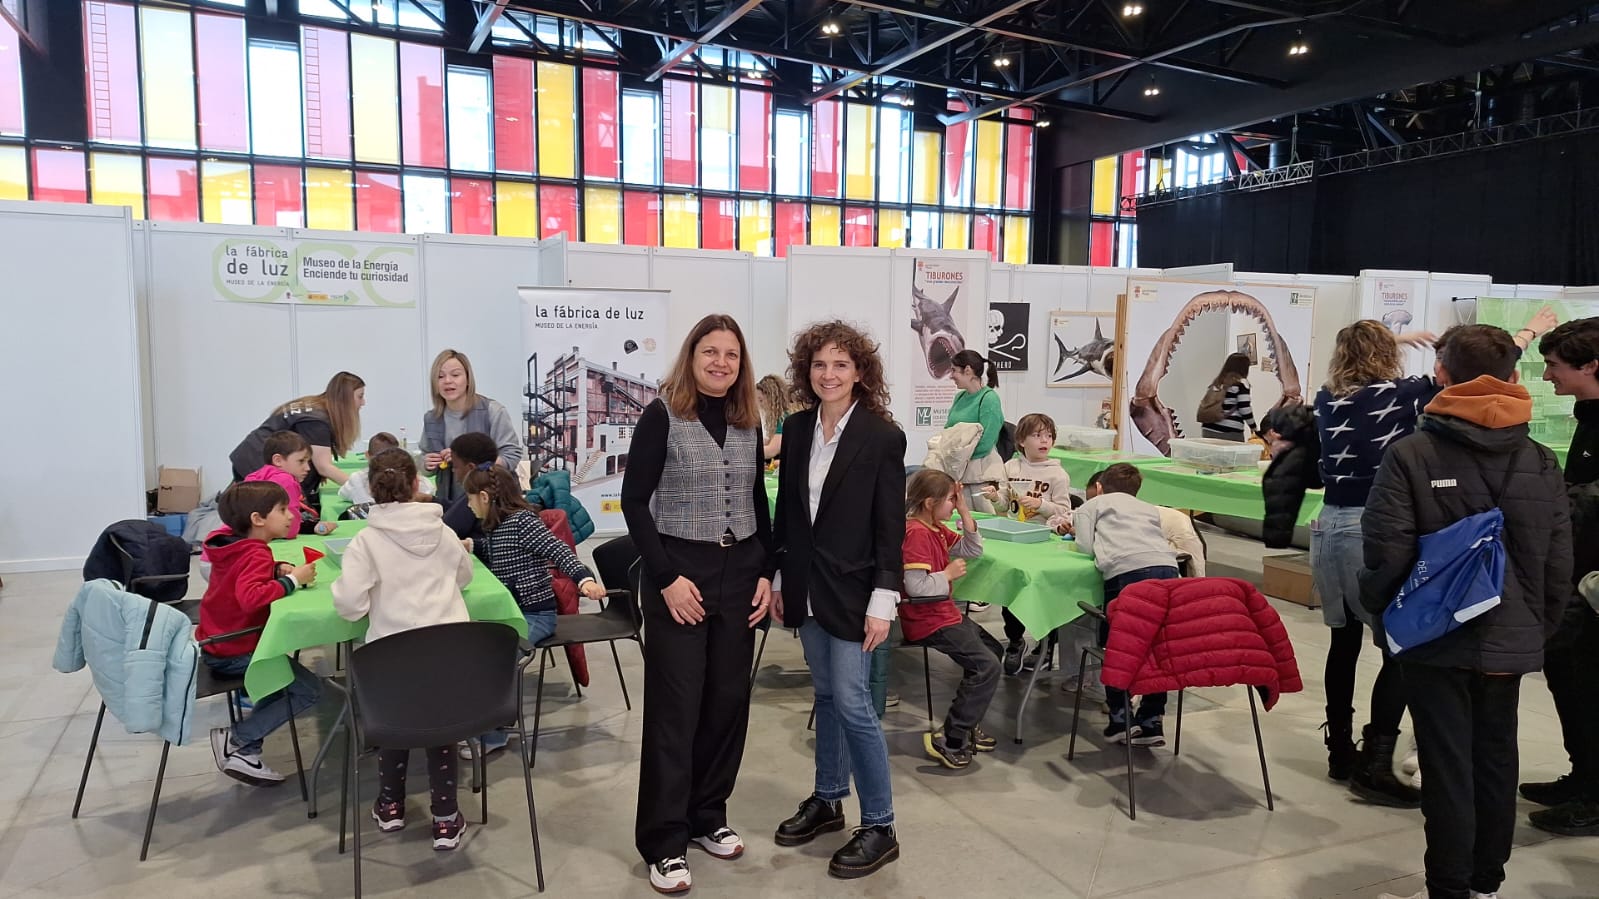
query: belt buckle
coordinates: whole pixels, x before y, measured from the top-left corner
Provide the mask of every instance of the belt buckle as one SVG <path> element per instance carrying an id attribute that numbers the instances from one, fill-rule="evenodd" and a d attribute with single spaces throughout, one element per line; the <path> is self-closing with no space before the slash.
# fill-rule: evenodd
<path id="1" fill-rule="evenodd" d="M 718 545 L 722 548 L 729 548 L 735 545 L 738 541 L 736 537 L 730 533 L 725 533 L 718 539 Z"/>

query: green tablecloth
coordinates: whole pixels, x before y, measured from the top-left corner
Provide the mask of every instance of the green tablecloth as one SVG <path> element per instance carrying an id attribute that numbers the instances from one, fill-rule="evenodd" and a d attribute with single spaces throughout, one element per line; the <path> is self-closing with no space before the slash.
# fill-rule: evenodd
<path id="1" fill-rule="evenodd" d="M 337 468 L 347 472 L 352 472 L 365 469 L 367 465 L 366 453 L 351 453 L 345 456 L 335 458 L 334 463 Z"/>
<path id="2" fill-rule="evenodd" d="M 1069 450 L 1055 446 L 1049 453 L 1050 457 L 1059 461 L 1068 475 L 1072 488 L 1079 490 L 1084 489 L 1089 478 L 1116 463 L 1127 462 L 1141 469 L 1153 466 L 1171 465 L 1171 459 L 1161 456 L 1148 456 L 1118 451 L 1089 453 Z"/>
<path id="3" fill-rule="evenodd" d="M 1087 600 L 1096 605 L 1103 605 L 1103 581 L 1091 556 L 1077 550 L 1074 543 L 1051 537 L 1047 542 L 1024 544 L 988 538 L 984 540 L 982 557 L 968 561 L 967 574 L 955 582 L 953 594 L 957 600 L 990 602 L 1007 607 L 1035 637 L 1040 637 L 1082 615 L 1078 600 Z"/>
<path id="4" fill-rule="evenodd" d="M 1265 513 L 1261 486 L 1262 472 L 1248 471 L 1220 474 L 1203 474 L 1180 464 L 1142 467 L 1143 483 L 1138 496 L 1149 503 L 1174 508 L 1213 513 L 1260 521 Z M 1323 492 L 1318 490 L 1305 494 L 1296 524 L 1304 525 L 1319 516 L 1323 503 Z"/>
<path id="5" fill-rule="evenodd" d="M 261 697 L 286 687 L 294 678 L 288 661 L 295 651 L 359 638 L 367 631 L 367 621 L 349 622 L 340 617 L 334 609 L 330 586 L 339 570 L 326 561 L 319 564 L 316 584 L 271 603 L 269 618 L 244 678 L 250 696 Z M 473 620 L 501 622 L 514 627 L 524 638 L 527 633 L 526 620 L 507 588 L 474 558 L 474 578 L 462 593 Z M 278 561 L 304 562 L 303 547 L 324 550 L 326 538 L 305 534 L 293 541 L 274 541 L 271 546 Z M 350 537 L 366 526 L 366 522 L 343 522 L 336 537 Z"/>
<path id="6" fill-rule="evenodd" d="M 321 507 L 321 520 L 337 522 L 339 518 L 352 504 L 339 495 L 340 485 L 325 479 L 319 491 Z M 344 534 L 336 533 L 330 536 L 349 536 L 353 531 Z"/>

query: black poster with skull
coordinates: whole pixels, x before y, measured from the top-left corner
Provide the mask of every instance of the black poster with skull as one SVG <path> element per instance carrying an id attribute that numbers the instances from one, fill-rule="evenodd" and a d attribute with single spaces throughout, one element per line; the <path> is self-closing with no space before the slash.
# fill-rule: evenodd
<path id="1" fill-rule="evenodd" d="M 1030 310 L 1030 303 L 1001 303 L 989 303 L 986 321 L 989 359 L 999 371 L 1024 372 L 1028 370 L 1028 354 L 1027 350 Z"/>

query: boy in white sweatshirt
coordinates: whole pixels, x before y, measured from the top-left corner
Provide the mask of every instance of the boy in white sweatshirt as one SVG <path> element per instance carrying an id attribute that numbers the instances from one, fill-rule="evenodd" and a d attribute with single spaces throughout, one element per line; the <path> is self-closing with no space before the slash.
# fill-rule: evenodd
<path id="1" fill-rule="evenodd" d="M 1017 422 L 1014 438 L 1020 454 L 1005 463 L 1010 498 L 1009 513 L 1018 520 L 1061 521 L 1071 524 L 1070 479 L 1059 461 L 1048 456 L 1057 436 L 1055 422 L 1043 413 L 1028 413 Z M 1003 609 L 1003 619 L 1007 646 L 1003 662 L 1005 672 L 1013 676 L 1036 667 L 1042 658 L 1050 658 L 1053 638 L 1039 642 L 1029 654 L 1026 645 L 1025 626 L 1007 609 Z"/>

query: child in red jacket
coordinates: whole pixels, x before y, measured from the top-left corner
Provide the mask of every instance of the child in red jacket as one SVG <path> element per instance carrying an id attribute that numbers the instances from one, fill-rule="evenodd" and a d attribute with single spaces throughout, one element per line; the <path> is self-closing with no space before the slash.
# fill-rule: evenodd
<path id="1" fill-rule="evenodd" d="M 223 492 L 217 508 L 226 528 L 212 533 L 204 542 L 213 566 L 209 583 L 200 605 L 200 623 L 195 636 L 200 640 L 266 625 L 270 603 L 314 582 L 316 570 L 310 562 L 297 567 L 275 561 L 267 541 L 286 538 L 299 517 L 283 488 L 269 481 L 238 482 Z M 253 712 L 234 727 L 212 729 L 210 736 L 216 765 L 224 774 L 251 785 L 263 786 L 280 784 L 285 777 L 263 763 L 260 756 L 264 736 L 286 724 L 293 716 L 315 705 L 320 695 L 318 678 L 293 660 L 294 680 L 286 689 L 255 699 Z M 243 677 L 258 642 L 258 632 L 206 646 L 201 655 L 215 673 L 228 678 Z"/>

